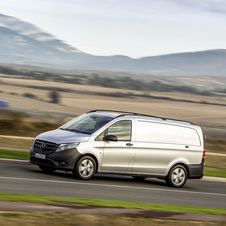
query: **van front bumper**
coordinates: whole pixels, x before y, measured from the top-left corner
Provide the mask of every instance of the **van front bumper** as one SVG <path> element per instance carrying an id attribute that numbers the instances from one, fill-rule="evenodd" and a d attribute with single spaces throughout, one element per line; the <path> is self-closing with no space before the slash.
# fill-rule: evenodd
<path id="1" fill-rule="evenodd" d="M 188 180 L 189 179 L 201 179 L 203 176 L 204 162 L 200 163 L 202 164 L 193 164 L 187 165 L 189 170 Z"/>
<path id="2" fill-rule="evenodd" d="M 58 152 L 54 152 L 50 154 L 46 155 L 45 154 L 45 159 L 35 157 L 35 153 L 33 149 L 34 148 L 31 148 L 30 153 L 30 163 L 38 165 L 46 166 L 61 170 L 70 171 L 74 169 L 75 164 L 77 160 L 81 155 L 77 150 L 76 148 L 71 149 L 63 151 Z M 43 154 L 45 153 L 41 153 L 39 154 Z"/>

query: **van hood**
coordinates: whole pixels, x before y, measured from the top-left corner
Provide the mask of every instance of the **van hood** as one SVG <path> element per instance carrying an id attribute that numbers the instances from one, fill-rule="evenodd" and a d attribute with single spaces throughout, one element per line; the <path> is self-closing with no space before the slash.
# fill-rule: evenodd
<path id="1" fill-rule="evenodd" d="M 59 144 L 65 143 L 80 142 L 85 142 L 89 140 L 90 136 L 91 135 L 85 134 L 74 132 L 58 129 L 56 130 L 45 132 L 37 136 L 36 139 L 37 139 L 54 143 Z"/>

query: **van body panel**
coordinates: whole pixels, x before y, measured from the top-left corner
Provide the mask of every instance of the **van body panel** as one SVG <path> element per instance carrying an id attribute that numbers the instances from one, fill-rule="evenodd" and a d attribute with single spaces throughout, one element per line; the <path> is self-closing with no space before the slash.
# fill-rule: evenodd
<path id="1" fill-rule="evenodd" d="M 195 128 L 191 128 L 186 125 L 182 124 L 174 124 L 163 121 L 159 122 L 154 122 L 150 120 L 145 120 L 137 119 L 136 122 L 136 149 L 135 158 L 132 171 L 133 172 L 149 173 L 154 174 L 159 173 L 165 175 L 167 175 L 172 166 L 173 166 L 177 163 L 183 163 L 187 165 L 192 164 L 200 164 L 202 160 L 202 153 L 203 149 L 201 144 L 202 144 L 199 134 Z"/>
<path id="2" fill-rule="evenodd" d="M 98 168 L 97 170 L 101 169 L 98 167 L 101 165 L 102 161 L 104 148 L 105 142 L 103 141 L 95 141 L 96 136 L 91 136 L 89 140 L 89 142 L 83 142 L 79 144 L 77 148 L 79 153 L 82 155 L 94 155 L 97 160 Z"/>
<path id="3" fill-rule="evenodd" d="M 81 142 L 85 142 L 89 140 L 90 136 L 91 135 L 84 134 L 68 131 L 63 130 L 61 129 L 57 129 L 51 131 L 45 132 L 37 136 L 36 139 L 42 140 L 55 143 L 58 144 L 66 143 Z"/>
<path id="4" fill-rule="evenodd" d="M 188 165 L 193 163 L 198 164 L 200 164 L 202 159 L 201 158 L 200 152 L 193 152 L 185 150 L 177 149 L 179 150 L 171 149 L 165 149 L 157 148 L 159 149 L 151 148 L 137 148 L 133 166 L 133 168 L 132 172 L 136 172 L 151 173 L 151 174 L 158 173 L 162 174 L 167 175 L 168 171 L 171 167 L 177 163 L 183 163 Z M 181 156 L 181 151 L 183 151 L 183 156 Z"/>
<path id="5" fill-rule="evenodd" d="M 146 173 L 149 172 L 153 174 L 158 172 L 162 174 L 166 174 L 167 170 L 173 165 L 178 162 L 183 162 L 186 164 L 200 164 L 202 160 L 202 150 L 198 147 L 193 147 L 187 148 L 183 145 L 176 145 L 156 143 L 149 143 L 137 142 L 135 157 L 134 163 L 132 172 L 142 172 Z"/>
<path id="6" fill-rule="evenodd" d="M 105 142 L 104 150 L 103 155 L 103 160 L 101 166 L 101 170 L 104 171 L 122 171 L 127 172 L 131 171 L 133 163 L 135 152 L 135 147 L 129 147 L 125 145 L 129 142 L 125 141 L 120 141 L 118 142 Z"/>
<path id="7" fill-rule="evenodd" d="M 62 144 L 76 143 L 77 147 L 69 150 L 48 152 L 44 160 L 37 158 L 35 152 L 33 145 L 30 152 L 31 159 L 30 162 L 39 165 L 51 166 L 61 170 L 74 170 L 78 160 L 81 156 L 90 155 L 95 157 L 97 168 L 95 173 L 105 173 L 125 175 L 165 178 L 170 174 L 170 170 L 176 165 L 182 165 L 188 170 L 188 178 L 202 178 L 204 163 L 202 161 L 204 146 L 204 140 L 201 127 L 187 122 L 176 121 L 159 118 L 127 114 L 115 114 L 108 113 L 97 112 L 93 113 L 89 113 L 79 116 L 78 120 L 71 121 L 60 128 L 55 130 L 40 134 L 35 138 L 39 142 L 50 142 L 56 144 L 56 149 Z M 108 135 L 116 136 L 117 140 L 111 141 L 104 138 Z M 73 122 L 76 122 L 76 129 L 68 129 L 68 126 L 73 126 Z M 92 124 L 86 126 L 86 116 Z M 60 165 L 61 161 L 67 162 L 65 166 Z M 85 131 L 91 131 L 95 132 L 86 135 Z M 80 128 L 83 128 L 83 132 L 76 131 Z M 83 120 L 80 124 L 79 117 Z M 106 123 L 103 126 L 99 123 Z M 42 150 L 37 152 L 42 154 Z"/>
<path id="8" fill-rule="evenodd" d="M 171 124 L 164 122 L 153 122 L 149 120 L 141 121 L 143 120 L 136 120 L 136 141 L 141 142 L 151 142 L 160 143 L 188 145 L 199 146 L 201 145 L 201 140 L 197 132 L 194 128 L 187 127 L 186 125 L 180 125 Z"/>

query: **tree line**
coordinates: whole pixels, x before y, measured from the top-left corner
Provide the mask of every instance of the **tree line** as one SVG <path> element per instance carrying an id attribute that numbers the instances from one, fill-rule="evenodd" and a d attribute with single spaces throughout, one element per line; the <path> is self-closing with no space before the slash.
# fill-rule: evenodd
<path id="1" fill-rule="evenodd" d="M 149 91 L 170 92 L 176 91 L 202 95 L 213 95 L 212 91 L 202 91 L 190 86 L 180 86 L 165 84 L 158 81 L 153 81 L 148 83 L 135 79 L 129 78 L 131 77 L 113 78 L 103 77 L 96 74 L 91 75 L 93 76 L 77 75 L 61 75 L 48 72 L 36 71 L 31 71 L 19 70 L 0 66 L 0 73 L 4 74 L 13 75 L 21 75 L 26 77 L 26 78 L 38 80 L 44 80 L 44 81 L 48 80 L 56 82 L 60 82 L 72 84 L 83 84 L 96 85 L 104 87 L 124 89 L 151 92 Z M 222 92 L 226 92 L 223 89 Z"/>

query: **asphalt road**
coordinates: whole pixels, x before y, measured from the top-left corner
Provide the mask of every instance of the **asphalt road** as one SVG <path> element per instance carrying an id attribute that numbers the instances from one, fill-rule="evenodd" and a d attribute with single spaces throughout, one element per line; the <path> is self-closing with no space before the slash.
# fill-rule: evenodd
<path id="1" fill-rule="evenodd" d="M 183 188 L 177 189 L 168 187 L 163 180 L 153 179 L 147 179 L 142 182 L 135 181 L 132 177 L 123 176 L 101 175 L 97 175 L 89 181 L 78 180 L 73 178 L 71 172 L 67 173 L 58 171 L 52 174 L 45 174 L 35 165 L 0 163 L 0 193 L 7 193 L 39 194 L 44 195 L 64 197 L 101 199 L 110 200 L 119 200 L 136 202 L 172 204 L 192 206 L 196 206 L 214 208 L 226 208 L 226 183 L 207 182 L 195 180 L 189 180 Z"/>

